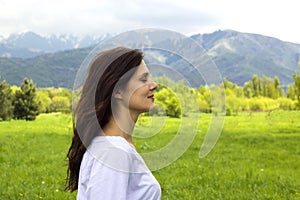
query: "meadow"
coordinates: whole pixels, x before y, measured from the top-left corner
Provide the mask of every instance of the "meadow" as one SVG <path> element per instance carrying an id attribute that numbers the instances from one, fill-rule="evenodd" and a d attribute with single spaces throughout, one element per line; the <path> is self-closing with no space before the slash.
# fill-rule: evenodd
<path id="1" fill-rule="evenodd" d="M 181 119 L 175 118 L 151 117 L 153 118 L 142 117 L 138 122 L 135 131 L 136 138 L 134 142 L 138 152 L 145 153 L 154 151 L 163 147 L 171 141 L 176 135 L 180 122 L 187 124 L 183 134 L 190 134 L 188 127 L 199 123 L 195 138 L 192 143 L 180 158 L 163 168 L 152 172 L 162 186 L 162 199 L 225 199 L 300 199 L 300 111 L 274 111 L 270 112 L 263 112 L 241 113 L 237 116 L 227 116 L 221 136 L 212 151 L 205 158 L 199 158 L 199 151 L 210 122 L 211 115 L 202 113 L 198 119 L 192 114 Z M 35 121 L 28 121 L 16 120 L 0 122 L 0 199 L 75 199 L 76 193 L 65 192 L 64 188 L 67 165 L 66 154 L 70 144 L 72 135 L 71 116 L 66 114 L 54 113 L 39 115 Z M 158 130 L 161 130 L 150 138 L 142 138 Z M 164 126 L 160 129 L 163 120 L 165 121 Z M 151 129 L 147 126 L 151 124 Z"/>

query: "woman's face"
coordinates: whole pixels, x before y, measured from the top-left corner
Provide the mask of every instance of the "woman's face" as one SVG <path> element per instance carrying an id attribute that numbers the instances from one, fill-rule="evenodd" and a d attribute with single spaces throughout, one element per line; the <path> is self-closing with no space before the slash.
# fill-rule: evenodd
<path id="1" fill-rule="evenodd" d="M 154 91 L 157 87 L 157 85 L 150 77 L 150 73 L 144 61 L 142 59 L 142 61 L 129 81 L 125 90 L 123 93 L 123 98 L 128 106 L 130 112 L 139 114 L 143 112 L 146 112 L 150 110 L 155 107 L 154 100 Z"/>

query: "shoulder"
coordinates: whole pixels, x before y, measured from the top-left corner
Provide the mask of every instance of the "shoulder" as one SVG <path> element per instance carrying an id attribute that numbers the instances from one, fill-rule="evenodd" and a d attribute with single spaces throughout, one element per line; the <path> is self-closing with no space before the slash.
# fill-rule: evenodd
<path id="1" fill-rule="evenodd" d="M 143 159 L 136 151 L 124 138 L 116 136 L 99 136 L 93 139 L 91 144 L 88 148 L 86 153 L 96 161 L 100 164 L 110 168 L 118 170 L 122 172 L 139 173 L 150 172 Z"/>
<path id="2" fill-rule="evenodd" d="M 130 145 L 125 143 L 127 143 L 127 141 L 126 140 L 120 137 L 115 137 L 99 136 L 95 138 L 94 138 L 92 142 L 88 148 L 86 154 L 88 155 L 85 157 L 89 157 L 95 165 L 95 164 L 108 167 L 109 168 L 119 171 L 123 171 L 128 172 L 131 161 L 132 153 L 133 153 Z"/>

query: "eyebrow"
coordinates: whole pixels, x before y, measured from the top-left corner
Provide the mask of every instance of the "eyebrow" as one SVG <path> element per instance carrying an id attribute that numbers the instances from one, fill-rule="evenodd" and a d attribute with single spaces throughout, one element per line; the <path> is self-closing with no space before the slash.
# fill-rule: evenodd
<path id="1" fill-rule="evenodd" d="M 140 77 L 142 77 L 149 76 L 151 74 L 148 72 L 146 72 L 140 75 Z"/>

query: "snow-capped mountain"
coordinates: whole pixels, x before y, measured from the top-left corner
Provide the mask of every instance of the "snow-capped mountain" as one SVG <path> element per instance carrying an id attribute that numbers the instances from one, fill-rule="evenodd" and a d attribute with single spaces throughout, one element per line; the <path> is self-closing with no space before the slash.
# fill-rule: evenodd
<path id="1" fill-rule="evenodd" d="M 62 34 L 64 35 L 56 35 L 42 36 L 33 32 L 23 32 L 21 33 L 15 33 L 10 35 L 6 38 L 0 35 L 0 57 L 11 57 L 28 58 L 36 56 L 41 54 L 61 51 L 80 48 L 83 48 L 96 45 L 103 40 L 112 37 L 108 34 L 97 36 L 86 36 L 80 37 L 72 35 Z"/>

